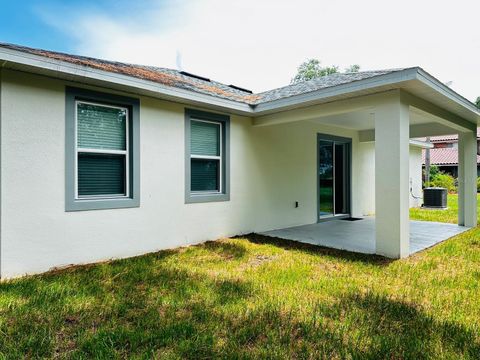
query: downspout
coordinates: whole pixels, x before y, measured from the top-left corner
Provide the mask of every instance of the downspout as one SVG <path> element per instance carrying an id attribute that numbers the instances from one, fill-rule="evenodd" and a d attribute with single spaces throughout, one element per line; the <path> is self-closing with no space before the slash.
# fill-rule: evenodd
<path id="1" fill-rule="evenodd" d="M 430 181 L 430 148 L 427 147 L 425 150 L 425 182 L 427 185 Z M 426 137 L 426 142 L 430 143 L 430 137 Z"/>

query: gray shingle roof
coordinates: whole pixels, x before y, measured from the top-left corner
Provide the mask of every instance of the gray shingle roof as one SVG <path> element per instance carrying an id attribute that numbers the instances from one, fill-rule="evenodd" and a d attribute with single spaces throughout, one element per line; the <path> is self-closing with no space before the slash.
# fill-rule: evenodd
<path id="1" fill-rule="evenodd" d="M 230 87 L 225 84 L 211 80 L 206 80 L 186 75 L 179 71 L 172 69 L 110 61 L 94 58 L 38 49 L 5 43 L 0 43 L 0 48 L 4 48 L 23 52 L 105 71 L 121 74 L 159 83 L 164 85 L 235 101 L 252 105 L 259 104 L 319 90 L 390 73 L 400 71 L 405 69 L 396 69 L 377 71 L 367 71 L 355 73 L 342 73 L 334 74 L 308 81 L 302 82 L 255 94 Z"/>
<path id="2" fill-rule="evenodd" d="M 263 92 L 256 94 L 261 98 L 255 103 L 262 103 L 307 93 L 323 89 L 370 78 L 390 73 L 405 70 L 400 68 L 396 69 L 373 71 L 366 71 L 354 73 L 338 73 L 325 76 L 315 79 L 289 85 L 279 88 Z"/>

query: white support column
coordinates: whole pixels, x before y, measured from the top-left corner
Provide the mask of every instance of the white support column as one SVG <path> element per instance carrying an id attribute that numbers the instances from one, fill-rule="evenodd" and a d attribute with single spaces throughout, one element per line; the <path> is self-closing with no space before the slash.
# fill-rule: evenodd
<path id="1" fill-rule="evenodd" d="M 458 224 L 471 227 L 475 227 L 477 224 L 477 189 L 476 185 L 477 177 L 477 145 L 476 132 L 472 131 L 459 133 L 458 154 L 458 203 Z"/>
<path id="2" fill-rule="evenodd" d="M 376 253 L 392 258 L 402 258 L 409 255 L 409 244 L 410 240 L 409 227 L 409 106 L 401 101 L 400 96 L 396 96 L 390 103 L 378 107 L 375 112 L 375 202 L 376 224 Z"/>

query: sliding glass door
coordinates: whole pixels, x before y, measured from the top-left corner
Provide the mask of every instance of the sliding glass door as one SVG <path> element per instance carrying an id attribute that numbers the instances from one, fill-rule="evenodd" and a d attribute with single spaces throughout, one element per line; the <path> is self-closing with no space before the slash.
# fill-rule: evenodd
<path id="1" fill-rule="evenodd" d="M 319 192 L 319 217 L 333 216 L 334 212 L 334 166 L 334 145 L 333 141 L 323 140 L 320 139 L 318 144 L 319 152 L 319 166 L 318 170 Z"/>
<path id="2" fill-rule="evenodd" d="M 319 134 L 318 139 L 318 217 L 321 219 L 343 215 L 349 215 L 350 209 L 350 154 L 351 140 L 349 139 L 329 136 L 325 135 L 323 136 Z"/>

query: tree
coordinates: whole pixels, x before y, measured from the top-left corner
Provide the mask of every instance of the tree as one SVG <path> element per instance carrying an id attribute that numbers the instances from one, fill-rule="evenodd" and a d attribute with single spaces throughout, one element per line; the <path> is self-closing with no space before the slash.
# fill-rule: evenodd
<path id="1" fill-rule="evenodd" d="M 352 64 L 354 65 L 349 65 L 351 66 L 347 68 L 346 67 L 345 72 L 350 73 L 356 73 L 360 71 L 360 65 L 356 64 Z"/>
<path id="2" fill-rule="evenodd" d="M 314 79 L 339 72 L 339 66 L 334 65 L 330 66 L 322 66 L 320 60 L 312 58 L 305 61 L 297 68 L 297 73 L 291 81 L 292 84 L 295 83 L 306 81 Z M 360 65 L 355 64 L 345 69 L 345 72 L 355 73 L 360 71 Z"/>
<path id="3" fill-rule="evenodd" d="M 300 82 L 314 79 L 320 77 L 336 73 L 338 73 L 338 66 L 329 66 L 323 67 L 318 59 L 308 59 L 299 66 L 297 70 L 297 74 L 295 76 L 291 81 L 291 83 L 296 83 Z"/>
<path id="4" fill-rule="evenodd" d="M 475 103 L 477 107 L 478 108 L 480 109 L 480 96 L 478 97 L 477 98 Z"/>

